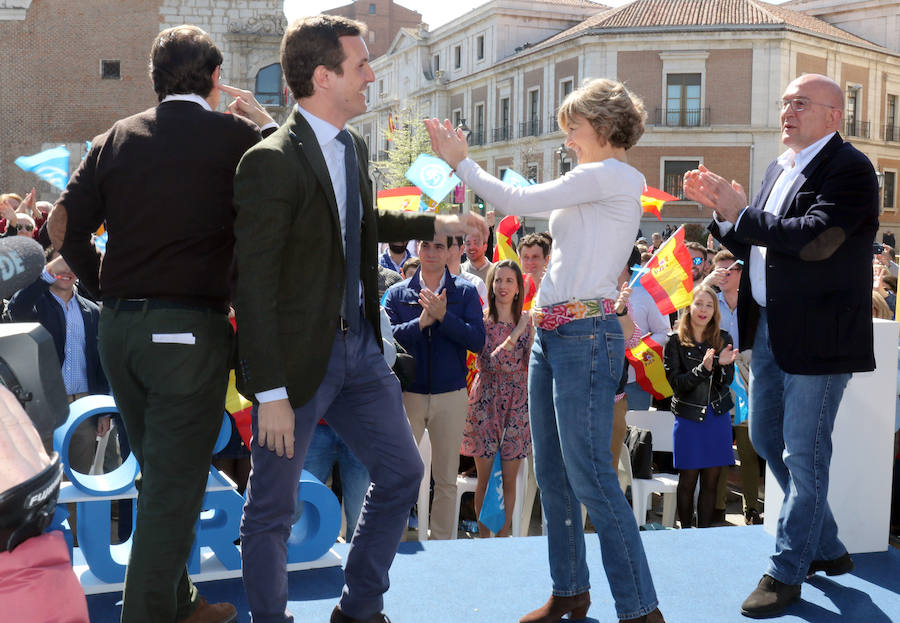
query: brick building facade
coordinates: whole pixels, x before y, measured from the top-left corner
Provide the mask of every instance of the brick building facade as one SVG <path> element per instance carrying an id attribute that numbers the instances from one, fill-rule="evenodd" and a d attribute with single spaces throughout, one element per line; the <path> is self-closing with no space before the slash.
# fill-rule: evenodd
<path id="1" fill-rule="evenodd" d="M 357 0 L 349 4 L 323 11 L 323 13 L 342 16 L 365 23 L 368 29 L 367 44 L 371 58 L 375 58 L 385 53 L 388 49 L 394 37 L 401 28 L 418 28 L 422 21 L 422 17 L 420 13 L 406 8 L 390 0 Z"/>
<path id="2" fill-rule="evenodd" d="M 15 0 L 0 0 L 0 112 L 0 192 L 25 192 L 34 185 L 40 188 L 42 198 L 53 200 L 59 191 L 13 164 L 16 156 L 29 155 L 63 143 L 71 152 L 70 169 L 74 169 L 84 152 L 84 142 L 107 129 L 115 120 L 154 106 L 157 100 L 148 76 L 148 57 L 153 38 L 162 28 L 191 22 L 209 32 L 226 57 L 223 66 L 226 82 L 253 90 L 253 78 L 259 69 L 278 60 L 278 44 L 285 25 L 281 0 Z"/>

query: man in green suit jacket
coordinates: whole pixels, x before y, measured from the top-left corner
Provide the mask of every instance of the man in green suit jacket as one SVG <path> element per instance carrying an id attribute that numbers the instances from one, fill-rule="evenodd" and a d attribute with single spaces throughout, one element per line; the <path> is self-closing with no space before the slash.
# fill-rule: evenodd
<path id="1" fill-rule="evenodd" d="M 254 397 L 252 458 L 253 465 L 241 529 L 244 583 L 254 621 L 293 621 L 287 607 L 286 543 L 295 507 L 299 476 L 316 423 L 323 417 L 368 469 L 372 481 L 347 559 L 343 595 L 331 618 L 332 623 L 364 623 L 388 621 L 381 611 L 391 566 L 424 470 L 403 409 L 399 383 L 382 358 L 377 281 L 377 242 L 461 234 L 486 228 L 476 215 L 436 216 L 375 211 L 368 173 L 368 148 L 356 133 L 345 128 L 347 120 L 366 111 L 365 91 L 374 78 L 364 40 L 365 25 L 341 17 L 320 15 L 294 22 L 285 33 L 281 51 L 282 69 L 298 105 L 285 125 L 244 155 L 235 180 L 238 283 L 236 302 L 239 350 L 238 382 L 243 394 Z M 440 297 L 422 299 L 422 314 L 439 314 Z"/>

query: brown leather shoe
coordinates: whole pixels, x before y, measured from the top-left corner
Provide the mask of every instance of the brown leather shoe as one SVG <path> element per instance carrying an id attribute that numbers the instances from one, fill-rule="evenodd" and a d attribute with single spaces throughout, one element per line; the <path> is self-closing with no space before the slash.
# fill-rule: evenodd
<path id="1" fill-rule="evenodd" d="M 558 623 L 561 618 L 568 614 L 570 619 L 585 619 L 590 603 L 590 593 L 586 591 L 580 594 L 572 596 L 560 596 L 552 595 L 545 605 L 522 617 L 518 623 Z"/>
<path id="2" fill-rule="evenodd" d="M 200 597 L 197 606 L 190 616 L 189 616 L 178 623 L 232 623 L 237 620 L 237 613 L 236 609 L 232 604 L 225 602 L 213 604 L 208 603 L 203 597 Z"/>
<path id="3" fill-rule="evenodd" d="M 653 611 L 640 617 L 626 620 L 620 620 L 620 623 L 665 623 L 663 616 L 658 608 Z"/>

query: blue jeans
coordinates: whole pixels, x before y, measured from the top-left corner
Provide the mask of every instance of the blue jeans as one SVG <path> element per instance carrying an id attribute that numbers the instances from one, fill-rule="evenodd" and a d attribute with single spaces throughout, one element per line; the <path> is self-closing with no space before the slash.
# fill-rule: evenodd
<path id="1" fill-rule="evenodd" d="M 547 525 L 550 570 L 554 595 L 569 596 L 582 593 L 590 588 L 580 504 L 585 505 L 599 537 L 603 562 L 619 619 L 637 618 L 654 610 L 658 603 L 651 576 L 634 516 L 620 488 L 610 452 L 614 397 L 624 360 L 624 339 L 618 321 L 611 316 L 576 320 L 551 331 L 538 329 L 531 355 L 529 373 L 529 396 L 536 478 L 541 490 L 541 501 Z"/>
<path id="2" fill-rule="evenodd" d="M 834 560 L 848 551 L 838 538 L 838 528 L 827 501 L 832 444 L 832 430 L 842 395 L 852 374 L 802 375 L 785 373 L 778 365 L 771 350 L 766 311 L 762 310 L 754 341 L 750 372 L 749 405 L 749 425 L 751 441 L 758 454 L 764 458 L 784 493 L 784 500 L 777 526 L 776 549 L 767 574 L 782 582 L 795 585 L 803 583 L 812 560 Z"/>
<path id="3" fill-rule="evenodd" d="M 332 473 L 334 465 L 338 464 L 346 527 L 346 537 L 348 542 L 354 533 L 370 481 L 368 472 L 363 464 L 359 461 L 346 444 L 329 425 L 319 424 L 315 429 L 305 459 L 304 468 L 324 483 Z"/>

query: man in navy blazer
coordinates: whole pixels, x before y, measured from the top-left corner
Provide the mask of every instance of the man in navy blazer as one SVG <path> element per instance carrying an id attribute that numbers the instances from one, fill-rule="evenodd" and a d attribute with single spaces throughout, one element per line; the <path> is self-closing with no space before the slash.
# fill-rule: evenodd
<path id="1" fill-rule="evenodd" d="M 819 570 L 833 576 L 853 570 L 853 562 L 837 535 L 837 527 L 827 501 L 832 429 L 843 392 L 852 373 L 875 369 L 871 309 L 872 245 L 878 226 L 878 194 L 876 177 L 870 160 L 836 133 L 843 119 L 843 94 L 839 85 L 824 75 L 806 74 L 789 83 L 781 102 L 781 139 L 789 149 L 767 168 L 761 191 L 748 206 L 742 187 L 702 167 L 685 175 L 685 195 L 716 211 L 709 230 L 748 267 L 742 272 L 738 306 L 738 322 L 742 345 L 752 345 L 750 396 L 750 436 L 756 450 L 766 459 L 785 495 L 776 535 L 776 552 L 763 579 L 742 605 L 742 613 L 753 618 L 775 616 L 799 598 L 803 579 Z"/>

